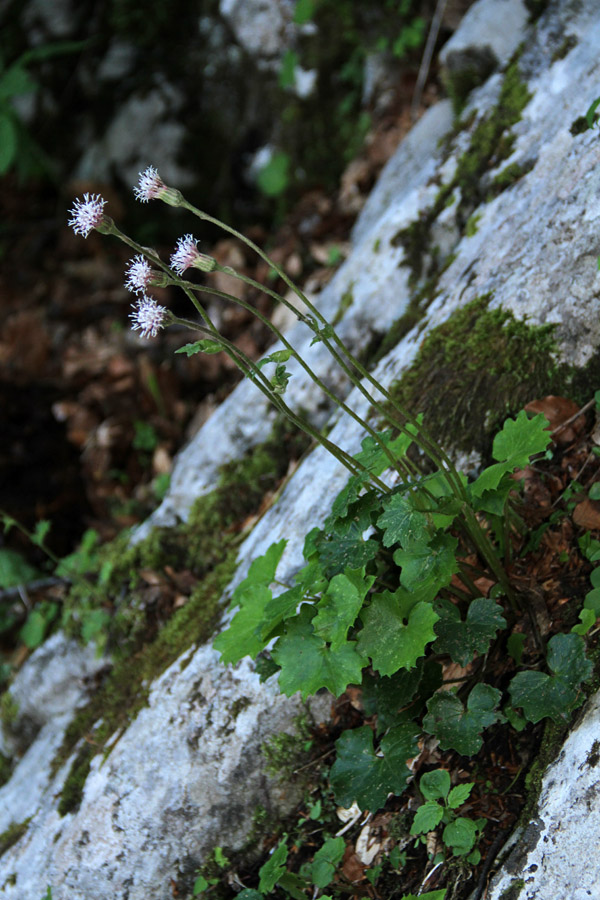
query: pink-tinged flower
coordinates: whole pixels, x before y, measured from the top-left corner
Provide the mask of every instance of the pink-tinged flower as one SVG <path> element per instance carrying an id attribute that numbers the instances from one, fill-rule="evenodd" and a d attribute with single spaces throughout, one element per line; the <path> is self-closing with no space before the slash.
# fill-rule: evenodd
<path id="1" fill-rule="evenodd" d="M 72 218 L 68 223 L 73 229 L 76 234 L 80 234 L 86 239 L 89 233 L 103 223 L 105 218 L 103 210 L 106 202 L 99 194 L 93 194 L 85 193 L 83 200 L 76 199 L 73 207 L 70 211 Z"/>
<path id="2" fill-rule="evenodd" d="M 190 234 L 188 234 L 178 240 L 176 250 L 172 255 L 170 261 L 171 266 L 181 277 L 186 269 L 193 266 L 199 254 L 197 247 L 198 241 Z"/>
<path id="3" fill-rule="evenodd" d="M 126 276 L 125 287 L 134 293 L 139 293 L 146 294 L 149 287 L 155 274 L 152 269 L 148 261 L 140 254 L 135 257 L 130 261 L 126 270 Z"/>
<path id="4" fill-rule="evenodd" d="M 200 252 L 197 248 L 198 241 L 190 234 L 188 234 L 178 240 L 175 253 L 171 255 L 170 263 L 171 267 L 181 276 L 188 268 L 194 267 L 206 272 L 214 271 L 217 267 L 217 263 L 215 259 L 207 255 Z"/>
<path id="5" fill-rule="evenodd" d="M 167 310 L 163 307 L 147 296 L 144 296 L 131 308 L 135 311 L 130 314 L 133 330 L 139 330 L 142 337 L 146 338 L 156 336 L 159 330 L 164 327 Z"/>
<path id="6" fill-rule="evenodd" d="M 139 173 L 139 180 L 138 185 L 133 188 L 136 199 L 142 202 L 147 202 L 152 199 L 159 199 L 162 193 L 168 189 L 162 180 L 156 168 L 149 166 L 143 173 Z"/>

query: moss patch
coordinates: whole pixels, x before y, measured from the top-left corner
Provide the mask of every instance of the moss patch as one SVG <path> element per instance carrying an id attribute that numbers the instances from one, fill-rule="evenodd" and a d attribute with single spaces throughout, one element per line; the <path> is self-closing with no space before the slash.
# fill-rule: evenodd
<path id="1" fill-rule="evenodd" d="M 405 264 L 411 268 L 413 279 L 418 280 L 424 273 L 428 275 L 431 227 L 458 188 L 460 193 L 456 211 L 456 219 L 459 229 L 463 234 L 470 216 L 476 207 L 489 198 L 489 185 L 484 177 L 512 154 L 514 139 L 510 129 L 521 119 L 521 114 L 531 97 L 526 85 L 521 79 L 516 57 L 507 67 L 497 102 L 489 114 L 483 117 L 472 132 L 469 147 L 458 159 L 456 171 L 450 183 L 441 187 L 432 206 L 422 211 L 418 219 L 397 233 L 392 241 L 393 245 L 402 246 L 405 252 Z M 512 170 L 510 179 L 501 179 L 494 187 L 493 196 L 514 182 L 516 171 Z"/>
<path id="2" fill-rule="evenodd" d="M 26 833 L 31 817 L 19 823 L 14 822 L 10 824 L 6 830 L 0 834 L 0 856 L 4 854 L 8 849 L 18 842 L 25 833 Z"/>
<path id="3" fill-rule="evenodd" d="M 140 545 L 128 547 L 122 539 L 99 553 L 96 564 L 100 573 L 109 558 L 112 562 L 110 575 L 102 586 L 101 597 L 113 606 L 109 643 L 115 654 L 115 663 L 85 707 L 79 711 L 67 729 L 62 745 L 53 763 L 54 773 L 71 756 L 77 745 L 84 741 L 72 764 L 62 791 L 59 809 L 62 815 L 78 808 L 93 755 L 102 751 L 111 736 L 124 730 L 146 704 L 152 682 L 190 647 L 211 638 L 223 612 L 222 595 L 235 570 L 238 546 L 246 518 L 257 512 L 266 492 L 276 488 L 291 459 L 297 457 L 307 447 L 307 439 L 278 422 L 268 439 L 245 457 L 223 466 L 219 483 L 211 493 L 199 499 L 192 509 L 188 522 L 174 529 L 157 529 Z M 140 573 L 148 569 L 157 575 L 182 572 L 194 580 L 196 585 L 184 605 L 177 608 L 169 607 L 163 620 L 156 621 L 156 609 L 149 615 Z M 70 598 L 70 621 L 73 627 L 86 618 L 88 600 L 75 590 Z"/>
<path id="4" fill-rule="evenodd" d="M 474 300 L 458 311 L 446 322 L 431 331 L 425 340 L 413 365 L 390 390 L 399 404 L 415 412 L 422 412 L 425 424 L 437 440 L 464 451 L 476 449 L 485 454 L 489 452 L 493 436 L 507 416 L 535 397 L 557 392 L 566 377 L 565 369 L 555 362 L 554 326 L 531 326 L 514 318 L 511 312 L 500 309 L 489 309 L 490 294 Z"/>
<path id="5" fill-rule="evenodd" d="M 512 881 L 510 886 L 504 890 L 500 896 L 500 900 L 517 900 L 521 893 L 521 892 L 525 885 L 524 879 L 518 878 Z"/>

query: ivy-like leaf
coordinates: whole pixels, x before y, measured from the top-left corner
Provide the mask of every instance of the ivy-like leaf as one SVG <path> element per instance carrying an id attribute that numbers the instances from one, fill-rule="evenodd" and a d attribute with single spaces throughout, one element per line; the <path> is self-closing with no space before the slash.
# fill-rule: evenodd
<path id="1" fill-rule="evenodd" d="M 412 670 L 403 669 L 388 677 L 377 677 L 366 670 L 363 672 L 362 693 L 365 716 L 377 715 L 377 730 L 378 734 L 408 717 L 414 718 L 429 697 L 438 689 L 442 682 L 442 671 L 440 663 L 420 659 Z M 411 709 L 399 712 L 412 703 Z"/>
<path id="2" fill-rule="evenodd" d="M 374 576 L 365 576 L 365 569 L 352 569 L 335 576 L 331 581 L 319 604 L 317 614 L 312 622 L 315 634 L 331 643 L 332 650 L 338 649 L 346 640 L 349 628 L 354 624 L 367 593 L 375 580 Z"/>
<path id="3" fill-rule="evenodd" d="M 435 639 L 434 625 L 438 618 L 429 599 L 431 595 L 427 589 L 410 593 L 401 587 L 394 593 L 387 591 L 373 596 L 371 603 L 361 616 L 364 626 L 358 637 L 359 652 L 371 658 L 374 668 L 382 675 L 392 675 L 401 668 L 410 669 L 414 667 L 418 658 L 424 655 L 426 645 Z"/>
<path id="4" fill-rule="evenodd" d="M 367 662 L 357 651 L 356 642 L 346 642 L 334 650 L 329 647 L 323 639 L 315 635 L 311 620 L 315 613 L 314 607 L 303 606 L 298 616 L 288 621 L 285 626 L 285 632 L 274 647 L 271 654 L 276 663 L 281 666 L 279 680 L 280 690 L 289 697 L 299 691 L 304 699 L 324 687 L 331 691 L 334 695 L 339 696 L 349 684 L 358 684 L 361 680 L 361 672 Z"/>
<path id="5" fill-rule="evenodd" d="M 411 773 L 405 763 L 418 752 L 417 740 L 420 730 L 411 722 L 392 729 L 381 742 L 382 756 L 375 755 L 373 744 L 373 731 L 367 726 L 345 731 L 336 742 L 337 758 L 330 771 L 330 782 L 334 791 L 336 802 L 345 807 L 350 807 L 355 801 L 360 808 L 375 811 L 384 805 L 388 793 L 401 794 Z"/>
<path id="6" fill-rule="evenodd" d="M 280 364 L 288 361 L 292 354 L 292 350 L 288 349 L 283 349 L 285 350 L 276 351 L 270 354 L 256 363 L 257 367 L 261 370 L 267 363 L 275 363 Z"/>
<path id="7" fill-rule="evenodd" d="M 400 548 L 395 551 L 393 557 L 395 563 L 401 567 L 400 581 L 407 590 L 415 590 L 421 587 L 434 591 L 446 586 L 450 583 L 452 576 L 460 570 L 455 556 L 458 543 L 457 539 L 448 534 L 441 533 L 436 535 L 429 544 L 419 544 L 408 551 Z"/>
<path id="8" fill-rule="evenodd" d="M 580 684 L 591 676 L 593 668 L 591 661 L 586 658 L 584 640 L 577 634 L 556 634 L 548 643 L 547 665 L 554 675 L 534 671 L 520 672 L 510 681 L 509 690 L 513 706 L 522 708 L 527 719 L 535 724 L 546 716 L 558 721 L 566 719 L 569 713 L 578 705 Z"/>
<path id="9" fill-rule="evenodd" d="M 328 886 L 333 878 L 336 870 L 344 854 L 346 845 L 343 837 L 337 837 L 329 838 L 315 854 L 311 866 L 311 879 L 314 885 L 322 889 Z"/>
<path id="10" fill-rule="evenodd" d="M 286 843 L 287 835 L 286 834 L 265 864 L 261 868 L 259 874 L 259 891 L 264 894 L 270 893 L 274 888 L 277 882 L 286 869 L 285 865 L 288 854 L 288 849 Z"/>
<path id="11" fill-rule="evenodd" d="M 502 429 L 494 438 L 492 452 L 493 458 L 500 462 L 487 468 L 471 486 L 471 490 L 475 496 L 481 497 L 486 490 L 495 490 L 503 476 L 517 468 L 525 467 L 533 455 L 546 449 L 551 440 L 548 421 L 542 413 L 529 419 L 525 410 L 521 410 L 516 419 L 506 419 Z"/>
<path id="12" fill-rule="evenodd" d="M 435 694 L 427 704 L 428 713 L 423 720 L 423 726 L 426 731 L 437 737 L 443 750 L 452 749 L 465 756 L 471 756 L 478 752 L 482 744 L 480 733 L 495 722 L 503 719 L 502 714 L 495 709 L 501 698 L 501 691 L 486 684 L 480 683 L 473 688 L 468 698 L 466 710 L 454 691 L 442 691 Z"/>
<path id="13" fill-rule="evenodd" d="M 449 601 L 439 601 L 435 608 L 440 617 L 435 627 L 436 637 L 435 652 L 449 654 L 454 662 L 464 666 L 477 654 L 485 653 L 498 630 L 506 626 L 506 621 L 502 614 L 502 607 L 490 598 L 476 598 L 469 604 L 465 622 L 461 620 L 460 613 L 457 607 Z"/>
<path id="14" fill-rule="evenodd" d="M 390 460 L 380 444 L 371 436 L 367 436 L 361 443 L 362 450 L 354 457 L 374 475 L 379 475 L 390 467 Z M 391 440 L 391 430 L 378 435 L 390 452 L 398 461 L 405 456 L 412 442 L 412 437 L 404 433 L 400 433 L 395 439 Z M 408 425 L 406 430 L 412 434 L 416 434 L 417 430 L 414 426 Z"/>
<path id="15" fill-rule="evenodd" d="M 345 534 L 321 534 L 316 538 L 315 543 L 323 569 L 327 577 L 331 578 L 349 568 L 360 568 L 376 556 L 379 550 L 378 542 L 370 539 L 365 541 L 362 536 L 362 531 L 354 521 Z"/>
<path id="16" fill-rule="evenodd" d="M 227 628 L 214 640 L 213 645 L 221 654 L 222 662 L 227 663 L 235 663 L 247 655 L 254 657 L 263 649 L 265 641 L 257 633 L 257 624 L 264 622 L 266 607 L 273 597 L 269 586 L 274 579 L 277 566 L 285 548 L 286 541 L 282 540 L 270 546 L 265 554 L 252 562 L 247 576 L 233 592 L 232 606 L 239 604 L 240 608 Z"/>
<path id="17" fill-rule="evenodd" d="M 384 512 L 377 521 L 377 525 L 384 531 L 383 542 L 384 546 L 389 547 L 399 543 L 404 549 L 409 549 L 416 544 L 426 544 L 432 536 L 432 530 L 425 514 L 414 508 L 414 499 L 410 494 L 406 495 L 396 493 L 384 504 Z"/>
<path id="18" fill-rule="evenodd" d="M 442 819 L 444 813 L 444 809 L 440 804 L 433 800 L 428 800 L 417 809 L 413 823 L 410 830 L 410 834 L 414 835 L 425 834 L 435 829 Z"/>
<path id="19" fill-rule="evenodd" d="M 274 633 L 278 627 L 283 621 L 296 615 L 297 608 L 304 596 L 304 592 L 301 586 L 297 585 L 269 600 L 264 609 L 264 616 L 259 625 L 255 627 L 255 632 L 262 642 L 266 643 Z"/>

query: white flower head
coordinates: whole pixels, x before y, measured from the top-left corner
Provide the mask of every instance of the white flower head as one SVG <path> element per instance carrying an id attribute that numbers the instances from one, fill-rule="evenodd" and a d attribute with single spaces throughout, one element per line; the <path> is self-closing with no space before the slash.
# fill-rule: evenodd
<path id="1" fill-rule="evenodd" d="M 160 329 L 164 327 L 167 310 L 163 307 L 147 296 L 144 296 L 131 306 L 134 311 L 130 315 L 133 330 L 139 330 L 142 337 L 146 338 L 151 337 L 155 337 Z"/>
<path id="2" fill-rule="evenodd" d="M 80 234 L 86 239 L 89 233 L 103 223 L 105 218 L 103 210 L 106 202 L 99 194 L 93 194 L 85 193 L 83 199 L 76 199 L 73 207 L 70 211 L 72 218 L 68 223 L 73 229 L 76 234 Z"/>
<path id="3" fill-rule="evenodd" d="M 139 174 L 139 179 L 138 184 L 133 188 L 136 199 L 142 202 L 147 202 L 152 199 L 159 199 L 161 195 L 167 188 L 160 176 L 156 168 L 149 166 L 145 171 Z"/>
<path id="4" fill-rule="evenodd" d="M 181 277 L 186 269 L 192 267 L 195 263 L 200 254 L 197 248 L 198 240 L 194 239 L 193 234 L 188 234 L 178 239 L 176 250 L 172 255 L 170 261 L 171 266 Z"/>
<path id="5" fill-rule="evenodd" d="M 141 293 L 145 295 L 149 286 L 152 282 L 154 273 L 148 261 L 140 254 L 135 257 L 130 261 L 126 270 L 126 276 L 125 287 L 130 291 L 134 293 Z"/>

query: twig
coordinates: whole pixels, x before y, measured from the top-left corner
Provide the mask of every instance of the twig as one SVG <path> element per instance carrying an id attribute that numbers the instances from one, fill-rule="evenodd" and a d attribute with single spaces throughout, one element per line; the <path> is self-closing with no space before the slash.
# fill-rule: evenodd
<path id="1" fill-rule="evenodd" d="M 473 894 L 471 900 L 481 900 L 483 893 L 487 886 L 489 872 L 511 829 L 506 829 L 499 833 L 487 852 L 480 876 Z"/>
<path id="2" fill-rule="evenodd" d="M 411 105 L 411 121 L 415 121 L 422 96 L 424 86 L 428 76 L 433 52 L 438 35 L 447 0 L 438 0 L 437 5 L 431 23 L 419 71 Z"/>
<path id="3" fill-rule="evenodd" d="M 573 415 L 567 419 L 550 432 L 554 435 L 560 432 L 588 410 L 597 403 L 594 398 L 587 403 Z"/>

